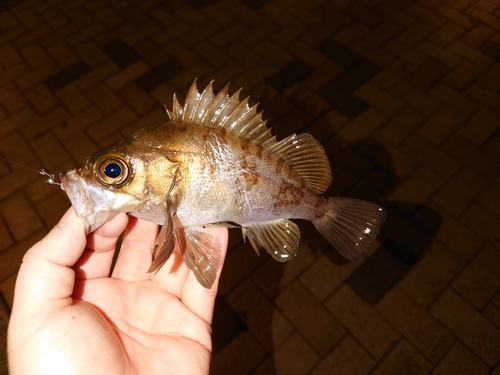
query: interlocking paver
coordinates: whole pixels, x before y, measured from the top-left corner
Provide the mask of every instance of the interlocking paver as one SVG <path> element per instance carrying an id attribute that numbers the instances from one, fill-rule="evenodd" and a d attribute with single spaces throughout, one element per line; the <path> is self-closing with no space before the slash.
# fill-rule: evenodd
<path id="1" fill-rule="evenodd" d="M 326 301 L 326 306 L 346 327 L 352 334 L 371 355 L 377 359 L 384 357 L 387 353 L 392 348 L 401 335 L 396 331 L 370 306 L 365 302 L 348 286 L 342 286 L 333 296 Z"/>
<path id="2" fill-rule="evenodd" d="M 0 14 L 0 155 L 37 169 L 44 168 L 55 174 L 71 168 L 104 145 L 145 126 L 168 119 L 162 104 L 170 105 L 175 90 L 181 102 L 195 77 L 201 87 L 213 79 L 218 90 L 231 80 L 231 93 L 243 86 L 243 96 L 250 94 L 280 139 L 292 132 L 309 132 L 322 142 L 333 169 L 333 184 L 324 195 L 345 195 L 379 201 L 390 212 L 381 235 L 361 262 L 346 262 L 320 237 L 312 225 L 301 225 L 302 240 L 296 260 L 280 264 L 264 254 L 258 258 L 249 245 L 241 245 L 241 234 L 235 231 L 222 277 L 214 325 L 214 373 L 249 374 L 366 374 L 491 373 L 497 361 L 500 333 L 500 284 L 494 264 L 498 263 L 500 215 L 500 137 L 497 130 L 500 117 L 500 7 L 491 0 L 322 0 L 194 1 L 128 0 L 117 2 L 76 0 L 69 2 L 45 0 L 2 2 Z M 15 274 L 25 251 L 52 227 L 69 203 L 63 192 L 33 171 L 0 162 L 0 291 L 11 305 Z M 109 43 L 122 43 L 130 53 L 105 54 Z M 19 217 L 31 218 L 19 224 Z"/>
<path id="3" fill-rule="evenodd" d="M 388 293 L 377 303 L 376 308 L 398 331 L 433 363 L 438 363 L 451 347 L 455 340 L 454 336 L 439 323 L 421 306 L 400 288 L 395 287 Z"/>
<path id="4" fill-rule="evenodd" d="M 498 362 L 500 355 L 498 349 L 500 346 L 500 335 L 499 328 L 496 327 L 469 305 L 453 291 L 447 288 L 431 308 L 432 314 L 457 335 L 462 340 L 481 358 L 488 364 L 492 366 Z"/>

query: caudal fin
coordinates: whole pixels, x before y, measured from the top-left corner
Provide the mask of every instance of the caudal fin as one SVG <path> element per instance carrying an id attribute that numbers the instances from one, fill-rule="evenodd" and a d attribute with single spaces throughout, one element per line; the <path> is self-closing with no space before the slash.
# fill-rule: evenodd
<path id="1" fill-rule="evenodd" d="M 361 200 L 346 198 L 335 197 L 333 198 L 328 198 L 327 211 L 325 215 L 313 222 L 317 229 L 330 243 L 340 254 L 349 259 L 353 260 L 357 259 L 364 254 L 379 232 L 382 225 L 387 215 L 385 210 L 379 206 L 373 203 Z"/>

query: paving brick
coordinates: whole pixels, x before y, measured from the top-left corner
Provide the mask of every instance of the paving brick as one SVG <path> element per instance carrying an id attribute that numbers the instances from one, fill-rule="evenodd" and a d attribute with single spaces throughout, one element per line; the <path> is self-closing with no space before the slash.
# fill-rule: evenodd
<path id="1" fill-rule="evenodd" d="M 457 68 L 445 75 L 441 81 L 442 84 L 451 88 L 458 91 L 462 90 L 477 78 L 481 74 L 483 70 L 477 67 L 466 61 L 461 63 Z"/>
<path id="2" fill-rule="evenodd" d="M 471 374 L 484 375 L 489 374 L 490 369 L 485 363 L 466 347 L 458 341 L 447 354 L 443 360 L 434 370 L 431 374 L 434 375 L 444 375 L 448 374 L 465 375 Z"/>
<path id="3" fill-rule="evenodd" d="M 51 46 L 62 41 L 65 41 L 68 36 L 75 34 L 78 30 L 74 24 L 70 23 L 63 27 L 51 33 L 38 41 L 42 46 L 46 48 Z"/>
<path id="4" fill-rule="evenodd" d="M 398 9 L 390 4 L 381 4 L 378 10 L 384 15 L 388 18 L 392 20 L 396 23 L 402 26 L 406 27 L 410 25 L 415 21 L 415 17 L 414 17 L 407 13 Z"/>
<path id="5" fill-rule="evenodd" d="M 62 41 L 46 49 L 50 54 L 62 68 L 68 68 L 73 65 L 77 63 L 79 60 L 78 56 L 74 52 L 66 43 Z"/>
<path id="6" fill-rule="evenodd" d="M 126 106 L 115 113 L 109 116 L 102 121 L 94 125 L 87 128 L 87 131 L 94 141 L 98 143 L 107 137 L 114 133 L 118 133 L 121 128 L 135 120 L 137 116 Z"/>
<path id="7" fill-rule="evenodd" d="M 488 303 L 482 311 L 482 314 L 499 327 L 500 327 L 500 289 Z"/>
<path id="8" fill-rule="evenodd" d="M 21 53 L 25 59 L 34 69 L 49 62 L 50 60 L 49 56 L 36 44 L 31 44 L 27 46 L 20 49 Z"/>
<path id="9" fill-rule="evenodd" d="M 91 87 L 107 79 L 111 76 L 115 74 L 120 68 L 113 62 L 108 63 L 104 64 L 99 67 L 92 70 L 86 74 L 76 80 L 75 82 L 82 90 L 86 90 Z"/>
<path id="10" fill-rule="evenodd" d="M 184 71 L 183 65 L 179 63 L 176 59 L 169 59 L 168 61 L 161 65 L 151 70 L 146 73 L 141 75 L 136 81 L 137 85 L 143 90 L 147 92 L 154 90 L 155 88 L 168 81 L 180 73 Z"/>
<path id="11" fill-rule="evenodd" d="M 411 343 L 433 363 L 438 363 L 455 341 L 454 335 L 444 328 L 432 317 L 428 313 L 425 309 L 414 300 L 399 287 L 395 287 L 384 296 L 376 305 L 376 310 L 382 314 L 396 329 L 404 335 L 407 340 Z"/>
<path id="12" fill-rule="evenodd" d="M 444 182 L 442 178 L 427 168 L 419 168 L 414 174 L 410 176 L 398 186 L 390 196 L 391 200 L 400 201 L 406 201 L 423 204 L 441 187 Z"/>
<path id="13" fill-rule="evenodd" d="M 221 276 L 219 291 L 222 295 L 225 295 L 250 274 L 259 264 L 263 263 L 267 259 L 263 255 L 259 256 L 256 255 L 254 250 L 248 244 L 244 244 L 241 242 L 231 251 L 230 251 L 226 257 L 224 270 Z"/>
<path id="14" fill-rule="evenodd" d="M 400 98 L 400 100 L 406 103 L 426 115 L 431 115 L 437 111 L 441 107 L 440 103 L 425 95 L 419 90 L 414 89 L 405 83 L 402 83 L 390 92 L 394 96 Z"/>
<path id="15" fill-rule="evenodd" d="M 80 132 L 95 123 L 102 119 L 103 115 L 99 110 L 92 106 L 87 109 L 79 114 L 71 118 L 62 126 L 54 130 L 55 134 L 59 137 L 60 140 L 64 142 L 68 138 Z"/>
<path id="16" fill-rule="evenodd" d="M 456 291 L 473 306 L 480 311 L 493 296 L 500 286 L 500 274 L 497 270 L 496 266 L 500 260 L 500 251 L 490 246 L 485 246 L 468 265 L 460 275 L 454 281 L 452 285 L 454 290 Z"/>
<path id="17" fill-rule="evenodd" d="M 79 163 L 83 161 L 87 157 L 91 155 L 98 150 L 96 143 L 91 140 L 89 136 L 85 133 L 81 132 L 65 140 L 65 146 L 75 160 Z"/>
<path id="18" fill-rule="evenodd" d="M 487 179 L 479 175 L 470 169 L 468 168 L 464 168 L 448 182 L 443 187 L 433 198 L 433 201 L 442 207 L 453 216 L 456 217 L 460 216 L 477 198 L 480 193 L 484 190 L 488 183 Z"/>
<path id="19" fill-rule="evenodd" d="M 42 84 L 40 84 L 25 92 L 27 97 L 31 103 L 40 114 L 44 114 L 54 108 L 59 104 L 57 99 L 50 90 L 48 90 L 46 86 Z"/>
<path id="20" fill-rule="evenodd" d="M 449 20 L 467 29 L 471 28 L 472 26 L 476 24 L 476 20 L 472 17 L 466 15 L 454 9 L 447 4 L 441 4 L 436 8 L 436 12 L 440 14 Z"/>
<path id="21" fill-rule="evenodd" d="M 91 105 L 91 103 L 87 96 L 73 83 L 71 83 L 58 90 L 56 93 L 61 102 L 65 105 L 72 114 L 78 114 L 84 109 Z"/>
<path id="22" fill-rule="evenodd" d="M 69 161 L 69 156 L 63 147 L 51 132 L 41 137 L 32 142 L 32 146 L 38 156 L 41 160 L 44 166 L 48 170 L 53 170 L 56 168 Z"/>
<path id="23" fill-rule="evenodd" d="M 3 219 L 0 219 L 0 252 L 1 252 L 7 249 L 15 244 L 15 241 L 6 224 Z"/>
<path id="24" fill-rule="evenodd" d="M 106 29 L 99 23 L 93 23 L 92 25 L 73 35 L 68 38 L 67 39 L 68 44 L 72 46 L 72 47 L 76 47 L 83 44 L 88 41 L 95 38 L 99 35 L 103 33 Z"/>
<path id="25" fill-rule="evenodd" d="M 485 241 L 475 234 L 458 221 L 447 214 L 441 213 L 441 224 L 435 236 L 446 246 L 464 259 L 468 260 L 475 255 L 484 242 Z"/>
<path id="26" fill-rule="evenodd" d="M 498 247 L 500 243 L 500 237 L 496 229 L 498 224 L 500 226 L 500 220 L 498 217 L 475 203 L 464 215 L 462 219 L 462 222 L 477 234 L 481 236 L 495 246 Z"/>
<path id="27" fill-rule="evenodd" d="M 39 241 L 46 235 L 47 231 L 45 228 L 36 231 L 31 235 L 23 240 L 19 242 L 14 246 L 4 252 L 0 253 L 0 276 L 2 283 L 12 276 L 16 276 L 18 270 L 22 262 L 22 259 L 26 251 L 32 246 Z M 12 296 L 13 294 L 13 290 L 9 290 L 10 293 L 6 294 Z"/>
<path id="28" fill-rule="evenodd" d="M 455 132 L 466 119 L 466 116 L 449 107 L 444 107 L 427 121 L 419 128 L 418 133 L 434 144 L 439 145 L 448 138 L 451 134 Z"/>
<path id="29" fill-rule="evenodd" d="M 356 52 L 361 56 L 381 67 L 387 66 L 394 60 L 394 56 L 390 53 L 387 52 L 371 43 L 364 40 L 358 40 L 351 45 L 351 49 Z"/>
<path id="30" fill-rule="evenodd" d="M 11 13 L 7 11 L 2 11 L 4 12 L 0 12 L 0 28 L 5 31 L 13 28 L 19 25 L 19 21 Z"/>
<path id="31" fill-rule="evenodd" d="M 432 42 L 441 46 L 445 46 L 452 42 L 465 32 L 465 28 L 462 27 L 453 22 L 448 22 L 440 28 L 429 36 L 428 39 Z"/>
<path id="32" fill-rule="evenodd" d="M 7 69 L 12 67 L 20 63 L 22 60 L 21 56 L 17 53 L 16 49 L 9 43 L 0 47 L 0 65 Z"/>
<path id="33" fill-rule="evenodd" d="M 22 127 L 21 130 L 24 136 L 30 141 L 39 136 L 49 131 L 54 129 L 59 126 L 63 126 L 70 117 L 70 115 L 66 109 L 62 106 L 59 106 L 54 109 L 41 117 L 37 117 Z"/>
<path id="34" fill-rule="evenodd" d="M 485 69 L 492 65 L 493 61 L 494 60 L 473 48 L 459 41 L 454 41 L 447 49 L 451 52 L 462 57 L 470 62 L 475 65 L 482 69 Z"/>
<path id="35" fill-rule="evenodd" d="M 0 179 L 0 183 L 3 184 L 0 193 L 0 200 L 4 200 L 11 195 L 14 194 L 22 189 L 34 180 L 40 178 L 40 176 L 32 171 L 22 168 L 18 168 L 20 169 L 16 169 L 11 173 L 6 175 Z"/>
<path id="36" fill-rule="evenodd" d="M 469 121 L 461 127 L 459 134 L 466 138 L 474 144 L 480 146 L 485 143 L 487 139 L 489 139 L 492 134 L 495 133 L 499 126 L 500 122 L 500 115 L 486 108 L 487 109 L 483 109 L 477 114 Z"/>
<path id="37" fill-rule="evenodd" d="M 4 120 L 0 121 L 0 135 L 3 136 L 13 131 L 17 130 L 34 120 L 36 116 L 32 109 L 26 108 L 9 117 Z"/>
<path id="38" fill-rule="evenodd" d="M 439 84 L 437 84 L 430 89 L 429 92 L 434 98 L 439 100 L 445 103 L 458 112 L 462 113 L 466 115 L 470 115 L 476 112 L 479 108 L 479 104 L 454 90 Z"/>
<path id="39" fill-rule="evenodd" d="M 487 40 L 494 34 L 495 34 L 495 30 L 481 23 L 479 23 L 472 28 L 464 35 L 460 39 L 461 42 L 468 45 L 473 47 L 477 47 L 484 43 Z M 500 19 L 497 21 L 500 22 Z"/>
<path id="40" fill-rule="evenodd" d="M 51 62 L 41 67 L 24 76 L 16 81 L 19 87 L 23 90 L 27 90 L 37 85 L 38 84 L 44 82 L 48 78 L 55 74 L 59 71 L 59 66 Z"/>
<path id="41" fill-rule="evenodd" d="M 211 373 L 218 374 L 230 373 L 236 375 L 244 375 L 249 373 L 266 357 L 266 352 L 260 344 L 257 341 L 248 331 L 244 331 L 221 350 L 214 355 L 211 365 Z M 240 354 L 243 352 L 247 352 L 248 354 L 242 357 Z"/>
<path id="42" fill-rule="evenodd" d="M 451 330 L 469 347 L 482 359 L 491 366 L 495 365 L 500 358 L 500 353 L 497 351 L 500 346 L 500 329 L 496 327 L 469 305 L 454 292 L 447 288 L 431 308 L 431 313 L 447 327 Z"/>
<path id="43" fill-rule="evenodd" d="M 500 25 L 499 27 L 500 20 L 497 16 L 483 9 L 476 5 L 473 5 L 465 11 L 465 14 L 469 15 L 480 21 L 486 25 L 492 28 L 497 31 L 500 31 Z"/>
<path id="44" fill-rule="evenodd" d="M 303 271 L 314 261 L 314 256 L 311 249 L 322 249 L 326 247 L 326 241 L 319 237 L 319 244 L 310 244 L 300 241 L 297 253 L 300 258 L 300 262 L 293 262 L 281 263 L 276 261 L 266 254 L 265 258 L 266 260 L 262 265 L 253 272 L 252 278 L 265 294 L 270 297 L 274 297 L 281 291 Z"/>
<path id="45" fill-rule="evenodd" d="M 387 120 L 387 116 L 384 115 L 375 110 L 370 108 L 362 114 L 352 121 L 345 127 L 339 133 L 341 137 L 350 143 L 356 143 L 364 140 L 370 136 L 373 132 L 384 124 Z"/>
<path id="46" fill-rule="evenodd" d="M 13 235 L 17 242 L 25 239 L 39 230 L 43 228 L 43 223 L 26 196 L 22 193 L 18 193 L 3 201 L 0 205 L 0 210 L 10 231 Z"/>
<path id="47" fill-rule="evenodd" d="M 384 43 L 391 39 L 401 31 L 403 27 L 392 21 L 388 21 L 383 23 L 369 32 L 366 32 L 364 39 L 370 43 L 372 43 L 377 46 L 381 46 Z"/>
<path id="48" fill-rule="evenodd" d="M 444 49 L 434 44 L 424 40 L 417 45 L 416 48 L 419 52 L 423 54 L 441 62 L 447 66 L 447 67 L 451 68 L 458 65 L 462 59 L 461 57 L 446 49 Z"/>
<path id="49" fill-rule="evenodd" d="M 56 191 L 53 195 L 41 202 L 37 204 L 36 208 L 38 212 L 42 218 L 47 228 L 52 228 L 58 223 L 61 218 L 71 205 L 65 193 L 61 191 Z"/>
<path id="50" fill-rule="evenodd" d="M 434 12 L 433 9 L 427 9 L 424 7 L 413 3 L 406 7 L 405 11 L 413 15 L 417 18 L 423 20 L 435 28 L 443 25 L 446 21 L 443 17 Z"/>
<path id="51" fill-rule="evenodd" d="M 443 150 L 447 152 L 457 160 L 462 162 L 479 174 L 487 178 L 494 178 L 500 170 L 500 164 L 494 159 L 474 146 L 464 139 L 457 135 L 453 135 L 443 146 Z"/>
<path id="52" fill-rule="evenodd" d="M 140 61 L 136 63 L 125 69 L 124 69 L 117 74 L 111 77 L 106 81 L 109 86 L 114 90 L 118 90 L 122 88 L 147 72 L 150 69 L 144 62 Z"/>
<path id="53" fill-rule="evenodd" d="M 21 91 L 14 84 L 10 84 L 0 88 L 0 102 L 5 109 L 10 113 L 8 114 L 13 114 L 26 107 L 27 102 Z"/>
<path id="54" fill-rule="evenodd" d="M 413 45 L 422 40 L 434 30 L 434 27 L 429 24 L 425 22 L 417 21 L 397 35 L 396 40 L 403 43 L 407 45 Z"/>
<path id="55" fill-rule="evenodd" d="M 395 116 L 380 129 L 379 132 L 383 137 L 395 145 L 397 145 L 403 141 L 407 137 L 417 128 L 419 127 L 423 120 L 423 116 L 413 109 L 411 108 L 405 108 L 402 112 Z"/>
<path id="56" fill-rule="evenodd" d="M 272 356 L 268 357 L 252 374 L 277 374 L 290 375 L 294 374 L 299 375 L 304 374 L 309 374 L 309 370 L 313 367 L 319 358 L 318 354 L 309 346 L 299 334 L 295 333 L 273 352 Z"/>
<path id="57" fill-rule="evenodd" d="M 405 340 L 401 340 L 387 356 L 381 362 L 371 374 L 375 375 L 390 374 L 397 374 L 420 375 L 428 374 L 432 368 L 432 365 Z"/>
<path id="58" fill-rule="evenodd" d="M 14 40 L 14 44 L 17 48 L 21 48 L 28 45 L 32 44 L 34 42 L 38 41 L 44 37 L 44 36 L 49 35 L 51 31 L 49 27 L 46 25 L 41 25 L 41 26 L 24 35 L 19 37 Z"/>
<path id="59" fill-rule="evenodd" d="M 425 251 L 421 259 L 405 276 L 401 281 L 399 285 L 424 307 L 428 307 L 435 298 L 441 293 L 451 280 L 455 277 L 465 264 L 465 261 L 457 255 L 436 241 L 432 241 L 429 246 Z"/>
<path id="60" fill-rule="evenodd" d="M 377 359 L 382 358 L 394 345 L 400 336 L 397 332 L 378 315 L 374 309 L 365 302 L 354 292 L 347 286 L 342 286 L 333 296 L 326 301 L 325 305 L 332 312 L 371 355 Z"/>
<path id="61" fill-rule="evenodd" d="M 57 29 L 67 24 L 69 21 L 68 19 L 61 10 L 56 7 L 54 7 L 46 11 L 41 14 L 44 19 L 53 29 Z"/>
<path id="62" fill-rule="evenodd" d="M 91 99 L 105 114 L 109 114 L 116 111 L 120 107 L 124 105 L 123 101 L 108 86 L 104 84 L 98 84 L 92 88 L 87 91 L 87 94 Z"/>
<path id="63" fill-rule="evenodd" d="M 343 261 L 334 249 L 329 249 L 326 254 L 321 255 L 317 260 L 300 275 L 300 280 L 318 300 L 323 301 L 346 280 L 353 271 L 361 265 L 361 262 L 353 262 Z"/>
<path id="64" fill-rule="evenodd" d="M 338 375 L 342 374 L 365 375 L 369 373 L 376 363 L 371 356 L 362 348 L 358 342 L 349 335 L 346 335 L 344 339 L 315 367 L 311 373 L 311 375 Z"/>
<path id="65" fill-rule="evenodd" d="M 293 282 L 278 295 L 276 299 L 276 304 L 284 314 L 309 343 L 316 351 L 323 355 L 327 353 L 341 338 L 344 334 L 344 330 L 340 325 L 314 297 L 307 292 L 307 291 L 298 281 Z"/>
<path id="66" fill-rule="evenodd" d="M 275 348 L 281 345 L 284 340 L 292 333 L 293 328 L 284 317 L 280 311 L 276 309 L 269 299 L 250 281 L 246 281 L 241 284 L 233 291 L 227 295 L 226 299 L 237 314 L 242 317 L 243 321 L 248 328 L 259 341 L 262 346 L 271 352 Z"/>

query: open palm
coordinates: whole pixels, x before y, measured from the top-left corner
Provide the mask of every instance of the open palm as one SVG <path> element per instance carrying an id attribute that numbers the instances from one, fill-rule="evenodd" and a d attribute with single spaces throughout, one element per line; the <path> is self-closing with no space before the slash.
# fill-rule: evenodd
<path id="1" fill-rule="evenodd" d="M 155 224 L 120 215 L 86 238 L 83 224 L 70 209 L 59 225 L 26 254 L 18 277 L 8 337 L 10 375 L 22 374 L 208 374 L 211 355 L 211 322 L 218 281 L 210 290 L 203 288 L 182 261 L 182 256 L 176 248 L 166 265 L 155 274 L 147 274 L 152 258 L 152 251 L 158 228 Z M 218 237 L 222 260 L 227 246 L 227 230 L 213 228 L 214 236 Z M 116 241 L 126 227 L 121 250 L 112 273 L 109 277 Z"/>

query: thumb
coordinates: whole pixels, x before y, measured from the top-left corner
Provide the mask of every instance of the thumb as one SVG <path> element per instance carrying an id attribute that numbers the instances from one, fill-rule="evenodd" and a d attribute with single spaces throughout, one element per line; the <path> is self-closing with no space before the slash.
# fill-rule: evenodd
<path id="1" fill-rule="evenodd" d="M 75 214 L 74 209 L 70 208 L 61 219 L 59 223 L 49 232 L 47 236 L 28 250 L 24 257 L 17 277 L 13 306 L 13 314 L 18 313 L 22 314 L 49 309 L 59 309 L 72 303 L 71 296 L 73 290 L 75 273 L 71 268 L 81 256 L 86 246 L 85 228 L 83 222 Z"/>

